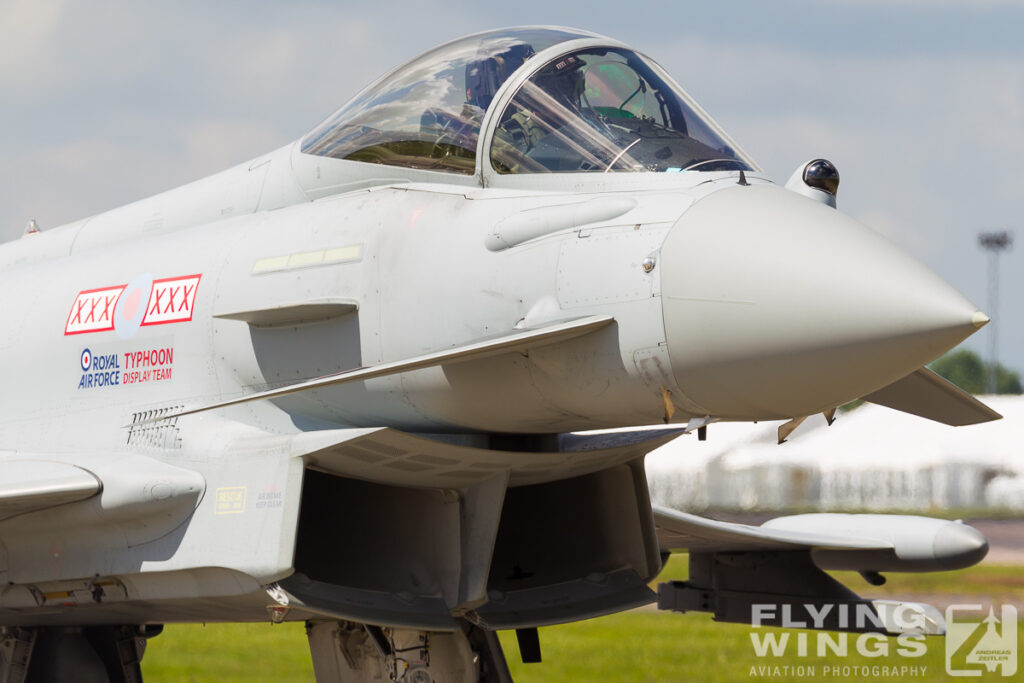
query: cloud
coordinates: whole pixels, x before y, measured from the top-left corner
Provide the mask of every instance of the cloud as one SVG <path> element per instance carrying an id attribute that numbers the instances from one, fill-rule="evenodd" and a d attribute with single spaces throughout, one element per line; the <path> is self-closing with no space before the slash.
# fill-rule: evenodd
<path id="1" fill-rule="evenodd" d="M 692 34 L 649 49 L 778 182 L 784 182 L 796 166 L 814 155 L 833 159 L 843 176 L 838 206 L 917 256 L 982 308 L 986 306 L 984 255 L 976 245 L 976 233 L 983 228 L 1004 227 L 1020 213 L 1017 198 L 1024 183 L 1024 85 L 1022 56 L 984 52 L 973 54 L 864 54 L 822 51 L 800 44 L 765 46 L 711 41 Z M 1003 297 L 998 325 L 969 342 L 977 349 L 998 326 L 1004 362 L 1024 368 L 1024 348 L 1006 342 L 1024 337 L 1024 307 L 1010 292 L 1024 291 L 1024 254 L 1010 254 L 1003 259 Z"/>
<path id="2" fill-rule="evenodd" d="M 903 7 L 926 10 L 945 9 L 951 8 L 958 9 L 1001 8 L 1018 8 L 1024 6 L 1024 2 L 1020 0 L 832 0 L 837 5 L 846 5 L 852 7 L 862 7 L 883 6 L 888 8 L 895 7 Z"/>
<path id="3" fill-rule="evenodd" d="M 224 169 L 245 159 L 254 150 L 270 151 L 279 144 L 278 133 L 273 126 L 246 119 L 231 119 L 221 120 L 205 119 L 191 124 L 182 129 L 181 136 L 186 166 L 216 169 Z"/>
<path id="4" fill-rule="evenodd" d="M 58 70 L 51 48 L 63 17 L 64 2 L 60 0 L 6 0 L 0 7 L 0 87 L 7 89 L 47 80 Z"/>
<path id="5" fill-rule="evenodd" d="M 659 61 L 778 182 L 784 182 L 800 163 L 816 155 L 833 159 L 842 174 L 839 207 L 879 230 L 927 262 L 976 301 L 984 300 L 984 258 L 974 245 L 974 232 L 1016 221 L 1024 178 L 1024 46 L 1014 37 L 1024 3 L 941 2 L 941 8 L 913 0 L 888 5 L 841 2 L 822 8 L 802 1 L 768 5 L 743 0 L 727 7 L 659 2 L 648 13 L 625 14 L 612 3 L 550 5 L 536 0 L 485 6 L 460 0 L 445 5 L 350 3 L 327 1 L 142 4 L 118 0 L 98 4 L 72 0 L 7 0 L 0 5 L 0 129 L 4 153 L 0 182 L 0 236 L 15 237 L 30 216 L 49 227 L 172 187 L 264 153 L 301 136 L 376 77 L 435 44 L 473 31 L 546 19 L 629 40 Z M 1013 253 L 1004 260 L 1004 283 L 1022 285 L 1017 275 L 1024 255 Z M 1004 296 L 1004 316 L 1024 318 Z"/>
<path id="6" fill-rule="evenodd" d="M 872 200 L 888 205 L 906 224 L 924 219 L 935 230 L 954 220 L 981 219 L 989 212 L 1005 211 L 1005 189 L 1024 184 L 1024 167 L 1014 161 L 1024 156 L 1024 79 L 1020 79 L 1021 60 L 999 55 L 972 57 L 853 57 L 846 55 L 820 55 L 795 47 L 766 50 L 747 45 L 714 46 L 688 36 L 676 46 L 667 46 L 661 60 L 672 72 L 688 73 L 703 105 L 721 120 L 738 141 L 781 182 L 806 158 L 819 155 L 834 158 L 844 179 L 839 202 L 848 210 Z M 991 175 L 1001 185 L 994 189 L 978 179 Z M 849 191 L 855 187 L 858 193 L 851 205 Z M 722 57 L 706 59 L 713 51 Z"/>

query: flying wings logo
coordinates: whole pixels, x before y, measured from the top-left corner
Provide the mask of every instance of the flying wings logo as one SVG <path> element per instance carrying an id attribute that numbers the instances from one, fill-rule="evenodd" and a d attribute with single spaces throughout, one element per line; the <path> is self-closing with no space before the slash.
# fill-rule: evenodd
<path id="1" fill-rule="evenodd" d="M 982 676 L 984 668 L 990 674 L 997 672 L 1004 677 L 1015 676 L 1018 668 L 1017 611 L 1013 605 L 1001 605 L 1000 616 L 996 616 L 994 606 L 990 606 L 986 619 L 979 618 L 984 612 L 980 604 L 968 605 L 950 605 L 946 611 L 947 632 L 946 641 L 946 672 L 951 676 L 975 677 Z"/>
<path id="2" fill-rule="evenodd" d="M 201 274 L 154 280 L 150 274 L 143 274 L 125 285 L 79 291 L 69 312 L 64 331 L 64 336 L 114 330 L 121 339 L 132 338 L 141 326 L 191 321 Z"/>

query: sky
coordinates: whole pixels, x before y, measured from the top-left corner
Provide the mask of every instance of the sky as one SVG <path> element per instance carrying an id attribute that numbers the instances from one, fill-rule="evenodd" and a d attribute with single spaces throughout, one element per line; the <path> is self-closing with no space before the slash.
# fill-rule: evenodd
<path id="1" fill-rule="evenodd" d="M 0 0 L 0 240 L 15 239 L 32 217 L 45 229 L 127 203 L 234 165 L 298 139 L 381 73 L 435 45 L 467 33 L 505 26 L 549 24 L 583 28 L 624 41 L 660 62 L 774 180 L 781 184 L 808 158 L 828 157 L 840 170 L 839 209 L 877 230 L 931 267 L 996 320 L 966 343 L 985 355 L 991 335 L 997 332 L 1000 361 L 1024 372 L 1024 39 L 1024 0 L 860 0 L 687 2 L 580 0 L 491 2 L 449 0 L 443 3 L 235 0 L 159 2 L 84 0 Z M 1000 306 L 990 311 L 986 287 L 987 259 L 976 242 L 979 231 L 1014 230 L 1019 244 L 1000 258 Z"/>

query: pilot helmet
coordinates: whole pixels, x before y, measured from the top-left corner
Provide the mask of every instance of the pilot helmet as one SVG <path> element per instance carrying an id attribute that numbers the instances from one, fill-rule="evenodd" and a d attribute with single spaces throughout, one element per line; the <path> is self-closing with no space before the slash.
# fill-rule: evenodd
<path id="1" fill-rule="evenodd" d="M 496 92 L 509 76 L 536 53 L 530 44 L 519 44 L 512 46 L 503 52 L 467 63 L 465 77 L 467 102 L 484 110 L 489 106 Z"/>
<path id="2" fill-rule="evenodd" d="M 568 55 L 545 67 L 534 78 L 534 82 L 548 94 L 563 104 L 579 107 L 585 86 L 585 81 L 583 68 L 584 62 L 578 57 Z"/>

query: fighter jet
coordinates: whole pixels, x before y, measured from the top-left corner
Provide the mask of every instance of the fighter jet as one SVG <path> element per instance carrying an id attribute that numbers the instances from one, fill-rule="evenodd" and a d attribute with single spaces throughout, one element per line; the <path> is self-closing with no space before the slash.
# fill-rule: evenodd
<path id="1" fill-rule="evenodd" d="M 524 659 L 541 659 L 536 627 L 603 615 L 656 601 L 664 609 L 711 611 L 720 620 L 749 621 L 753 603 L 839 604 L 867 609 L 870 624 L 814 623 L 823 628 L 939 633 L 942 618 L 925 606 L 909 606 L 919 618 L 910 626 L 829 578 L 823 569 L 853 568 L 877 583 L 883 571 L 928 571 L 972 565 L 988 549 L 984 537 L 964 524 L 914 517 L 808 515 L 778 519 L 757 527 L 716 522 L 650 505 L 643 463 L 646 452 L 685 433 L 704 438 L 717 421 L 784 420 L 780 442 L 804 419 L 861 398 L 959 426 L 999 416 L 924 367 L 989 320 L 943 280 L 873 231 L 835 209 L 839 172 L 825 159 L 802 164 L 784 186 L 776 185 L 652 59 L 610 38 L 572 29 L 527 26 L 472 35 L 435 48 L 380 78 L 300 140 L 217 175 L 57 229 L 37 229 L 0 248 L 0 367 L 6 380 L 0 412 L 0 680 L 138 680 L 145 641 L 170 622 L 306 621 L 317 680 L 510 680 L 495 630 L 516 629 Z M 690 551 L 690 581 L 648 588 L 673 550 Z"/>

